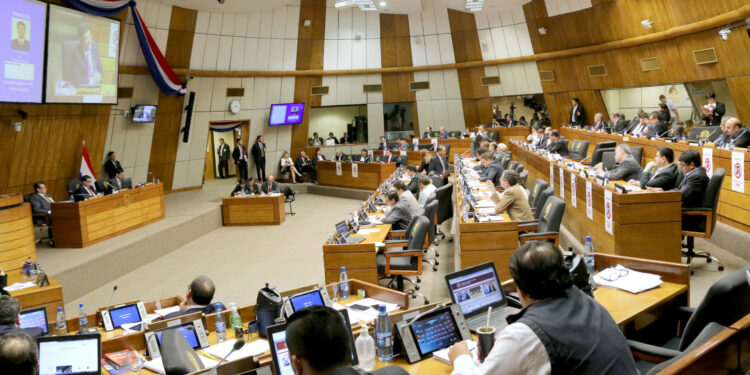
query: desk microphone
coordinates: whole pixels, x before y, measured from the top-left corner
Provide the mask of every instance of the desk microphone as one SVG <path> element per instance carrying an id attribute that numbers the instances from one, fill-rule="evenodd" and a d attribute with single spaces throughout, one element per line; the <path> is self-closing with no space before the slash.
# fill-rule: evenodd
<path id="1" fill-rule="evenodd" d="M 237 339 L 234 344 L 230 352 L 225 356 L 216 364 L 206 371 L 207 374 L 210 373 L 216 374 L 216 369 L 222 364 L 226 362 L 228 357 L 236 351 L 241 349 L 245 344 L 245 343 L 244 339 Z"/>
<path id="2" fill-rule="evenodd" d="M 671 130 L 669 129 L 666 130 L 662 133 L 658 135 L 657 134 L 657 138 L 661 138 Z"/>
<path id="3" fill-rule="evenodd" d="M 106 306 L 106 309 L 109 310 L 114 296 L 116 291 L 117 291 L 118 287 L 117 285 L 114 285 L 112 293 L 108 303 Z"/>

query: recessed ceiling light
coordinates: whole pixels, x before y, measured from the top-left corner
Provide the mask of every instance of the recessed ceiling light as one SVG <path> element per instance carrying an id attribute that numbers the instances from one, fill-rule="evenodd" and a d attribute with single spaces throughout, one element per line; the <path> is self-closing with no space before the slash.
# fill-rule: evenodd
<path id="1" fill-rule="evenodd" d="M 384 1 L 380 1 L 379 5 L 382 7 L 384 7 L 388 4 Z"/>

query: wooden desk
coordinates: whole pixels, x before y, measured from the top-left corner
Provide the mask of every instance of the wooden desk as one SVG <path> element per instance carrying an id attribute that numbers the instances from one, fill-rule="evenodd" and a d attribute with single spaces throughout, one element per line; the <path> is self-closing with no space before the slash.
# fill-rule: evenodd
<path id="1" fill-rule="evenodd" d="M 350 278 L 354 278 L 377 285 L 378 280 L 377 263 L 377 249 L 375 244 L 384 242 L 391 228 L 391 224 L 383 224 L 375 226 L 379 231 L 368 234 L 363 242 L 356 244 L 323 244 L 323 251 L 325 278 L 326 283 L 338 282 L 341 267 L 346 267 L 347 273 Z"/>
<path id="2" fill-rule="evenodd" d="M 421 151 L 406 151 L 408 164 L 417 166 L 421 165 L 422 161 L 422 155 Z M 383 155 L 384 152 L 379 150 L 373 150 L 373 155 L 377 156 L 379 155 Z M 392 155 L 396 156 L 400 156 L 401 151 L 396 151 L 392 151 Z M 434 155 L 435 154 L 434 150 L 429 152 Z"/>
<path id="3" fill-rule="evenodd" d="M 352 175 L 352 163 L 348 162 L 341 162 L 342 175 L 337 175 L 336 166 L 336 162 L 328 161 L 319 161 L 317 164 L 317 176 L 319 185 L 369 190 L 374 190 L 387 178 L 395 171 L 396 167 L 395 163 L 357 163 L 358 171 L 357 178 Z"/>
<path id="4" fill-rule="evenodd" d="M 79 248 L 86 247 L 163 219 L 165 214 L 163 183 L 145 185 L 140 188 L 120 190 L 118 194 L 113 194 L 80 202 L 56 202 L 51 205 L 51 213 L 54 230 L 56 247 L 61 248 Z"/>
<path id="5" fill-rule="evenodd" d="M 588 235 L 592 236 L 594 247 L 598 252 L 674 262 L 679 262 L 681 255 L 681 192 L 651 192 L 620 194 L 608 186 L 607 190 L 612 191 L 612 235 L 605 230 L 604 187 L 596 183 L 593 178 L 585 179 L 576 172 L 563 166 L 565 185 L 565 198 L 566 205 L 563 223 L 579 241 L 583 242 Z M 556 195 L 560 198 L 560 166 L 542 156 L 510 142 L 509 149 L 513 154 L 513 158 L 524 164 L 524 169 L 528 171 L 528 186 L 532 186 L 534 179 L 541 178 L 549 183 L 552 176 Z M 586 181 L 592 181 L 593 220 L 588 218 L 586 204 Z M 572 205 L 571 180 L 571 172 L 576 175 L 576 208 Z M 550 168 L 552 163 L 553 169 L 550 175 Z"/>
<path id="6" fill-rule="evenodd" d="M 7 196 L 0 197 L 0 266 L 8 275 L 18 272 L 23 267 L 23 262 L 28 260 L 36 261 L 36 251 L 30 205 L 29 203 L 24 203 L 21 195 L 16 194 Z"/>
<path id="7" fill-rule="evenodd" d="M 11 296 L 17 299 L 21 305 L 22 310 L 26 310 L 45 306 L 48 319 L 55 319 L 57 312 L 57 308 L 64 306 L 62 286 L 48 274 L 49 286 L 39 287 L 36 286 L 16 291 L 10 292 Z M 8 274 L 8 285 L 24 281 L 19 269 L 17 269 Z"/>
<path id="8" fill-rule="evenodd" d="M 229 226 L 252 225 L 279 225 L 284 222 L 286 216 L 284 194 L 273 196 L 223 197 L 222 204 L 223 226 Z"/>
<path id="9" fill-rule="evenodd" d="M 720 221 L 746 232 L 750 232 L 750 173 L 745 172 L 745 186 L 744 193 L 733 191 L 731 187 L 731 150 L 713 149 L 713 169 L 720 168 L 726 169 L 727 173 L 722 185 L 717 212 Z M 570 128 L 562 128 L 559 133 L 570 140 L 586 140 L 590 142 L 588 153 L 592 153 L 597 143 L 609 141 L 614 141 L 618 144 L 626 143 L 631 146 L 643 147 L 642 165 L 645 166 L 647 162 L 653 160 L 657 147 L 667 146 L 673 149 L 675 153 L 675 162 L 681 153 L 689 149 L 694 150 L 702 155 L 703 148 L 689 145 L 685 142 L 669 143 L 663 140 L 652 140 L 642 137 L 637 138 Z M 745 171 L 750 171 L 750 154 L 745 154 Z M 737 151 L 747 151 L 741 148 Z"/>

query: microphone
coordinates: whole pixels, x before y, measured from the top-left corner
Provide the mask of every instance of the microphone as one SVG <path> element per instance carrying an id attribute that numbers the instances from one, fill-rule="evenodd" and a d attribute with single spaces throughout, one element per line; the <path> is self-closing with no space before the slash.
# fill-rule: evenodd
<path id="1" fill-rule="evenodd" d="M 244 339 L 237 339 L 234 344 L 230 352 L 225 356 L 216 364 L 210 368 L 207 372 L 207 373 L 212 371 L 214 370 L 222 364 L 226 362 L 227 362 L 227 358 L 236 351 L 240 350 L 245 344 L 245 343 Z"/>
<path id="2" fill-rule="evenodd" d="M 710 141 L 711 137 L 718 131 L 720 130 L 720 127 L 716 127 L 718 128 L 714 130 L 708 137 L 704 138 L 701 138 L 705 141 Z"/>
<path id="3" fill-rule="evenodd" d="M 656 136 L 658 137 L 656 138 L 661 138 L 670 131 L 669 130 L 668 128 L 667 130 L 666 130 L 660 134 Z"/>
<path id="4" fill-rule="evenodd" d="M 109 310 L 114 296 L 116 291 L 117 291 L 118 287 L 117 285 L 114 285 L 113 290 L 108 303 L 106 306 L 107 310 Z"/>

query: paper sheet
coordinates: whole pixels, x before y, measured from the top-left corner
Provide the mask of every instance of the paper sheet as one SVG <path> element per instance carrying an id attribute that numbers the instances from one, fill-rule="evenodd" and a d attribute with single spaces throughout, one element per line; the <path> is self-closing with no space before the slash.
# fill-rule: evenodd
<path id="1" fill-rule="evenodd" d="M 378 307 L 381 303 L 386 305 L 386 311 L 389 313 L 396 311 L 400 309 L 400 305 L 384 302 L 370 298 L 366 298 L 361 300 L 350 303 L 346 305 L 350 320 L 354 324 L 358 323 L 361 321 L 367 322 L 375 320 L 378 315 Z M 370 308 L 365 311 L 351 308 L 352 305 L 369 306 Z M 338 305 L 342 308 L 344 306 Z"/>
<path id="2" fill-rule="evenodd" d="M 254 341 L 246 343 L 241 349 L 231 354 L 227 359 L 227 361 L 232 361 L 252 356 L 256 356 L 264 353 L 269 350 L 269 345 L 267 340 L 259 339 Z M 231 339 L 204 349 L 202 351 L 217 358 L 224 358 L 232 349 L 236 339 Z"/>
<path id="3" fill-rule="evenodd" d="M 170 307 L 169 308 L 159 309 L 154 310 L 154 313 L 157 314 L 162 317 L 170 313 L 179 311 L 180 306 L 178 305 Z"/>
<path id="4" fill-rule="evenodd" d="M 154 359 L 146 362 L 143 367 L 154 372 L 161 374 L 165 374 L 165 371 L 162 359 L 161 357 Z M 210 368 L 216 365 L 218 361 L 199 355 L 199 357 L 205 368 Z"/>
<path id="5" fill-rule="evenodd" d="M 372 233 L 380 232 L 379 231 L 379 229 L 375 228 L 371 229 L 361 229 L 355 233 L 359 236 L 366 236 Z"/>
<path id="6" fill-rule="evenodd" d="M 475 207 L 480 208 L 486 208 L 490 207 L 494 208 L 495 207 L 495 203 L 490 200 L 481 200 L 476 203 Z"/>
<path id="7" fill-rule="evenodd" d="M 9 292 L 16 291 L 36 286 L 35 282 L 31 281 L 27 281 L 29 282 L 21 282 L 15 283 L 9 286 L 7 286 L 3 289 Z"/>
<path id="8" fill-rule="evenodd" d="M 451 363 L 449 357 L 449 351 L 450 347 L 433 352 L 433 357 L 438 360 L 450 365 Z M 474 360 L 478 362 L 478 356 L 477 343 L 471 340 L 465 340 Z"/>
<path id="9" fill-rule="evenodd" d="M 498 215 L 491 215 L 493 216 L 489 216 L 479 217 L 478 223 L 479 222 L 487 222 L 504 221 L 503 217 Z"/>
<path id="10" fill-rule="evenodd" d="M 635 294 L 657 287 L 662 283 L 661 276 L 652 274 L 635 271 L 618 264 L 616 267 L 612 267 L 601 271 L 594 276 L 594 281 L 600 286 L 615 288 L 620 289 Z M 619 277 L 623 272 L 627 272 L 627 274 Z"/>

